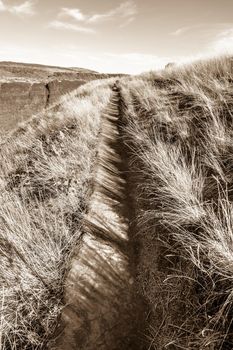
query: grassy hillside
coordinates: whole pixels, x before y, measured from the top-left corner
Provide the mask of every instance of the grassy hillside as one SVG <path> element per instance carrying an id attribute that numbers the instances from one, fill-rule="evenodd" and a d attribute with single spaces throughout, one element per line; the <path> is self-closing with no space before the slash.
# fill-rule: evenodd
<path id="1" fill-rule="evenodd" d="M 100 183 L 103 193 L 110 198 L 112 214 L 117 214 L 122 222 L 127 218 L 118 210 L 123 201 L 127 201 L 129 222 L 125 233 L 127 249 L 122 252 L 131 276 L 121 297 L 127 301 L 135 323 L 139 325 L 133 344 L 140 344 L 140 349 L 157 349 L 216 350 L 233 348 L 233 328 L 232 324 L 233 302 L 233 195 L 233 85 L 233 60 L 226 57 L 182 67 L 172 67 L 160 72 L 152 72 L 136 77 L 121 77 L 112 90 L 114 79 L 91 82 L 62 99 L 60 104 L 49 109 L 22 125 L 1 143 L 0 158 L 0 261 L 2 268 L 0 274 L 0 333 L 0 349 L 46 349 L 46 343 L 54 334 L 63 305 L 65 276 L 70 269 L 70 258 L 73 250 L 79 246 L 83 233 L 82 218 L 90 203 L 96 169 L 107 169 L 116 179 L 116 183 Z M 107 323 L 103 328 L 94 315 L 96 301 L 106 298 L 100 283 L 93 278 L 94 288 L 90 284 L 86 273 L 79 286 L 90 297 L 80 301 L 83 318 L 93 322 L 90 328 L 84 326 L 86 335 L 93 340 L 98 326 L 103 333 L 89 349 L 95 349 L 99 341 L 105 341 L 112 332 L 111 324 Z M 85 261 L 89 269 L 93 264 L 97 276 L 116 285 L 126 276 L 125 271 L 111 252 L 115 265 L 104 259 L 105 270 L 98 262 L 97 253 L 90 255 L 94 261 Z M 124 159 L 123 188 L 118 204 L 112 194 L 117 191 L 118 175 L 113 160 L 120 164 Z M 114 221 L 106 224 L 101 242 L 109 253 L 115 247 L 110 229 Z M 82 349 L 82 333 L 77 331 L 79 324 L 68 326 L 66 335 L 70 338 L 70 333 Z M 116 317 L 118 329 L 125 328 L 122 318 L 110 308 L 108 316 L 113 325 Z M 102 211 L 100 221 L 103 226 L 103 217 L 111 217 L 103 205 L 98 205 Z M 113 120 L 117 129 L 106 128 L 106 120 Z M 98 151 L 105 137 L 109 140 L 102 153 Z M 112 144 L 119 151 L 115 160 L 111 148 Z M 79 267 L 83 265 L 78 253 L 75 258 Z M 76 285 L 80 274 L 77 268 L 74 273 Z M 136 302 L 127 297 L 133 289 Z M 93 245 L 101 237 L 92 235 Z M 87 241 L 83 240 L 83 250 L 88 249 Z M 107 150 L 110 157 L 102 159 Z M 122 299 L 114 299 L 115 306 Z M 91 221 L 92 211 L 87 211 Z M 109 265 L 112 272 L 108 277 Z M 107 113 L 113 108 L 113 115 Z M 108 300 L 103 300 L 103 304 L 107 305 Z"/>
<path id="2" fill-rule="evenodd" d="M 77 246 L 81 233 L 80 229 L 82 216 L 85 211 L 88 199 L 91 192 L 92 170 L 95 163 L 96 144 L 98 140 L 101 113 L 109 99 L 111 90 L 108 81 L 101 83 L 97 81 L 87 84 L 70 95 L 64 97 L 62 103 L 25 123 L 2 143 L 0 154 L 0 253 L 1 268 L 0 277 L 0 305 L 1 310 L 0 333 L 0 349 L 45 349 L 46 340 L 53 333 L 62 304 L 64 278 L 69 262 L 69 258 L 73 247 Z"/>
<path id="3" fill-rule="evenodd" d="M 233 297 L 232 265 L 233 261 L 233 207 L 232 203 L 233 177 L 232 167 L 233 163 L 233 112 L 232 108 L 233 86 L 233 60 L 227 57 L 181 68 L 171 68 L 160 73 L 152 73 L 122 81 L 122 108 L 125 117 L 124 138 L 129 152 L 131 192 L 136 213 L 135 222 L 135 239 L 140 245 L 140 251 L 137 280 L 139 289 L 149 303 L 150 310 L 147 327 L 150 334 L 150 349 L 233 349 L 233 330 L 232 325 Z"/>

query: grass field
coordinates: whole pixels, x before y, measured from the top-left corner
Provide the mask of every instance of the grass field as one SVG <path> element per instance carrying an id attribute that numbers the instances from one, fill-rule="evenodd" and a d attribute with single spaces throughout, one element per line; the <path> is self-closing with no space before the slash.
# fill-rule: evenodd
<path id="1" fill-rule="evenodd" d="M 133 216 L 130 227 L 134 248 L 136 271 L 134 287 L 147 306 L 144 329 L 141 339 L 145 339 L 145 349 L 225 350 L 233 348 L 233 328 L 232 324 L 233 302 L 233 150 L 233 61 L 231 57 L 224 57 L 181 67 L 174 66 L 160 72 L 150 72 L 139 76 L 119 78 L 119 84 L 121 120 L 120 134 L 125 146 L 127 162 L 127 193 Z M 78 245 L 82 231 L 82 218 L 87 208 L 92 188 L 97 146 L 101 135 L 101 115 L 108 103 L 112 93 L 111 88 L 114 78 L 87 84 L 63 99 L 59 105 L 32 119 L 15 131 L 2 143 L 0 153 L 0 258 L 2 268 L 0 274 L 0 296 L 1 314 L 0 329 L 1 349 L 46 349 L 46 343 L 53 333 L 62 307 L 64 280 L 73 248 Z"/>

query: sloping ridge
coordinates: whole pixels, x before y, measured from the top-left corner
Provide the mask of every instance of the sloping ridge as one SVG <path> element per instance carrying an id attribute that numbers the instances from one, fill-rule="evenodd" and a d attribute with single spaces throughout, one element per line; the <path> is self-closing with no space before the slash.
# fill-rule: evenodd
<path id="1" fill-rule="evenodd" d="M 75 248 L 71 261 L 70 269 L 67 275 L 65 289 L 65 306 L 62 312 L 60 325 L 54 338 L 49 344 L 49 348 L 59 350 L 89 349 L 110 350 L 143 349 L 143 329 L 145 310 L 143 302 L 139 300 L 134 287 L 134 249 L 130 241 L 129 224 L 132 214 L 130 202 L 127 193 L 127 160 L 120 134 L 121 127 L 120 102 L 120 92 L 117 84 L 114 84 L 111 99 L 105 112 L 102 117 L 102 127 L 100 132 L 94 181 L 93 193 L 90 199 L 89 208 L 84 220 L 82 240 L 79 247 Z"/>

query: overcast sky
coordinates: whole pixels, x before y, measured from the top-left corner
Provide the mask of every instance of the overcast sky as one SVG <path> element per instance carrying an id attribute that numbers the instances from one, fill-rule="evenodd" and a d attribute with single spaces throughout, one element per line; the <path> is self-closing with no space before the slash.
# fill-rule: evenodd
<path id="1" fill-rule="evenodd" d="M 166 63 L 174 61 L 178 62 L 225 53 L 233 53 L 233 0 L 72 0 L 0 0 L 0 61 L 5 60 L 39 63 L 53 65 L 82 67 L 96 70 L 102 72 L 115 72 L 138 73 L 148 70 L 163 67 Z"/>

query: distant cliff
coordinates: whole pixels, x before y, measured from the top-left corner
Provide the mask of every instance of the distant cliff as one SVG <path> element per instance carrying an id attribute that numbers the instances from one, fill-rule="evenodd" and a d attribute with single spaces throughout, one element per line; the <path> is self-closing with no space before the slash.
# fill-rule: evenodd
<path id="1" fill-rule="evenodd" d="M 8 62 L 0 62 L 0 133 L 4 132 L 13 128 L 21 121 L 25 120 L 32 115 L 39 112 L 43 109 L 50 106 L 58 100 L 63 95 L 77 88 L 81 85 L 91 80 L 107 78 L 116 75 L 105 74 L 101 74 L 94 71 L 78 68 L 64 68 L 48 66 Z"/>

